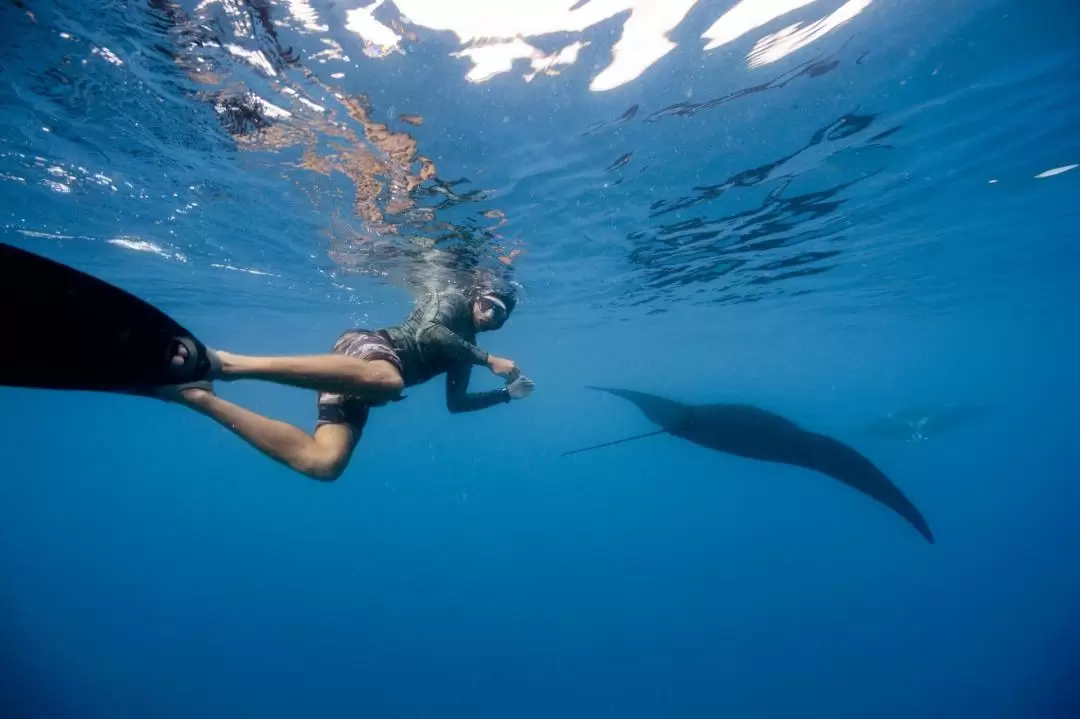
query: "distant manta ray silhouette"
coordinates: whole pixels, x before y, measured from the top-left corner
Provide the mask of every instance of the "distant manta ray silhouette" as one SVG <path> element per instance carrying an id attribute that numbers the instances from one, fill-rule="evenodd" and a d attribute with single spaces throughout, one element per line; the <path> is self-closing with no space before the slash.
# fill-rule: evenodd
<path id="1" fill-rule="evenodd" d="M 669 434 L 711 449 L 746 458 L 799 466 L 825 474 L 859 491 L 891 509 L 911 524 L 931 544 L 935 540 L 925 519 L 912 503 L 872 462 L 850 447 L 832 438 L 805 430 L 783 417 L 752 406 L 733 404 L 689 405 L 642 392 L 601 387 L 588 387 L 626 399 L 642 410 L 647 418 L 662 429 L 644 434 L 564 452 L 565 456 L 662 434 Z"/>
<path id="2" fill-rule="evenodd" d="M 902 440 L 908 442 L 918 442 L 925 441 L 944 431 L 955 429 L 990 414 L 992 407 L 985 405 L 944 404 L 936 406 L 911 408 L 893 412 L 868 424 L 864 429 L 864 434 L 875 439 Z"/>

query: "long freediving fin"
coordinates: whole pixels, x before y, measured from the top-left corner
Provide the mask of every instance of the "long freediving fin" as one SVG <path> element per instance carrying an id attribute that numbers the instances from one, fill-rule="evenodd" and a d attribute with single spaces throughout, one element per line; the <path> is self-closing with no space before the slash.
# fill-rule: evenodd
<path id="1" fill-rule="evenodd" d="M 33 388 L 80 390 L 150 395 L 160 386 L 205 380 L 211 372 L 211 358 L 205 346 L 182 326 L 160 310 L 128 292 L 71 267 L 0 242 L 0 342 L 0 385 Z M 187 348 L 188 360 L 178 367 L 171 364 L 179 346 Z"/>
<path id="2" fill-rule="evenodd" d="M 567 456 L 583 452 L 607 447 L 640 439 L 668 433 L 667 430 L 662 429 L 647 433 L 591 446 L 563 452 L 561 456 Z"/>

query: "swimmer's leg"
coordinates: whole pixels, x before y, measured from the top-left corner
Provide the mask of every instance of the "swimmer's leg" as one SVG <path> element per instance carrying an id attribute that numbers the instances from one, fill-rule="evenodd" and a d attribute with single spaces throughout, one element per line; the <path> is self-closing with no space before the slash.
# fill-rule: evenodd
<path id="1" fill-rule="evenodd" d="M 361 396 L 377 404 L 398 397 L 404 387 L 403 377 L 398 367 L 391 361 L 339 354 L 273 357 L 256 357 L 216 351 L 215 355 L 220 363 L 214 378 L 226 381 L 242 379 L 257 379 L 314 391 Z M 182 347 L 173 362 L 182 363 L 186 351 Z"/>
<path id="2" fill-rule="evenodd" d="M 347 466 L 360 436 L 360 430 L 346 423 L 320 423 L 313 436 L 287 423 L 270 419 L 225 400 L 202 388 L 190 388 L 178 392 L 173 400 L 206 415 L 233 432 L 264 454 L 311 478 L 324 481 L 336 480 Z"/>

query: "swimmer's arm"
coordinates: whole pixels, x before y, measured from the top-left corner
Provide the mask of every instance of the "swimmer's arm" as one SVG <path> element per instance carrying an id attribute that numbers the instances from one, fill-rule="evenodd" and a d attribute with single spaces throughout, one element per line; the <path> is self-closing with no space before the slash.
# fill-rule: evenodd
<path id="1" fill-rule="evenodd" d="M 447 372 L 446 379 L 446 400 L 448 410 L 453 414 L 479 410 L 508 402 L 511 398 L 506 388 L 481 392 L 469 393 L 468 388 L 471 372 L 471 366 L 464 364 L 456 366 Z"/>
<path id="2" fill-rule="evenodd" d="M 464 339 L 443 325 L 433 325 L 423 332 L 423 342 L 435 345 L 449 356 L 458 361 L 470 365 L 486 366 L 489 358 L 489 353 Z"/>

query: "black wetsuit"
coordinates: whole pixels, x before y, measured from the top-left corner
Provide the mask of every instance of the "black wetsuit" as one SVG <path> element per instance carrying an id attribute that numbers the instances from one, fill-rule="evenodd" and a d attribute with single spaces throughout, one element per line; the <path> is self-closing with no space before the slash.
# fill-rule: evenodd
<path id="1" fill-rule="evenodd" d="M 451 412 L 464 412 L 482 409 L 511 400 L 505 388 L 484 392 L 468 393 L 472 365 L 486 366 L 489 354 L 475 345 L 476 333 L 470 300 L 460 292 L 429 293 L 421 298 L 408 318 L 399 325 L 381 330 L 377 333 L 390 341 L 394 351 L 401 361 L 404 384 L 408 387 L 423 383 L 442 373 L 447 373 L 447 405 Z"/>

